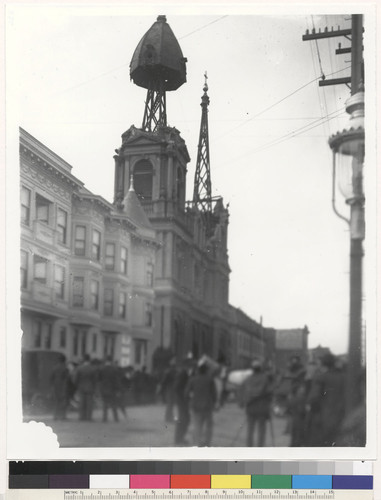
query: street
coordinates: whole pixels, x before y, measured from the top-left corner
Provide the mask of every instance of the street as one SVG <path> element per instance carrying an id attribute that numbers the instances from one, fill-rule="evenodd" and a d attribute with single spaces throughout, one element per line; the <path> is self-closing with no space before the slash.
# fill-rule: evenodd
<path id="1" fill-rule="evenodd" d="M 32 416 L 25 416 L 24 421 L 27 422 L 32 420 L 41 421 L 52 428 L 57 437 L 61 447 L 166 447 L 173 446 L 175 424 L 164 423 L 164 406 L 160 404 L 155 405 L 135 406 L 127 407 L 127 419 L 120 415 L 120 422 L 113 422 L 110 414 L 108 423 L 102 422 L 101 409 L 94 410 L 92 422 L 79 421 L 77 412 L 69 412 L 67 420 L 61 421 L 53 420 L 52 415 Z M 214 413 L 214 423 L 212 445 L 223 447 L 244 447 L 246 438 L 246 420 L 244 411 L 234 403 L 227 403 L 223 408 Z M 289 445 L 290 435 L 285 433 L 286 419 L 273 416 L 271 422 L 267 424 L 266 439 L 266 446 L 284 447 Z M 192 423 L 188 429 L 187 439 L 191 445 L 192 429 Z"/>

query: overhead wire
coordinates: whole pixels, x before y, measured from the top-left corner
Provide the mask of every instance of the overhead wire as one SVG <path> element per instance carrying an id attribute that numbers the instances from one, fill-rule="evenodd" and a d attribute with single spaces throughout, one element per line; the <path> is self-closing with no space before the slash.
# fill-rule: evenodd
<path id="1" fill-rule="evenodd" d="M 319 47 L 316 39 L 316 46 L 320 70 L 321 76 L 314 79 L 302 85 L 293 91 L 248 119 L 231 129 L 225 134 L 216 138 L 215 141 L 216 141 L 235 130 L 245 125 L 273 108 L 294 95 L 321 78 L 325 79 L 325 75 L 323 70 Z M 269 147 L 285 140 L 290 136 L 291 137 L 309 130 L 312 124 L 314 129 L 315 127 L 329 122 L 332 118 L 324 120 L 322 117 L 317 120 L 291 132 L 271 142 L 256 149 L 255 151 L 259 151 L 265 148 Z M 110 74 L 129 65 L 126 63 L 94 77 L 66 90 L 63 92 L 77 88 L 97 79 Z M 196 33 L 220 21 L 228 16 L 224 15 L 194 30 L 179 38 L 179 39 L 183 39 Z M 328 76 L 334 75 L 349 68 L 343 68 L 343 69 L 330 73 Z M 326 108 L 326 113 L 325 118 L 332 115 L 327 113 L 327 105 Z M 313 15 L 311 16 L 313 27 L 314 25 Z M 317 121 L 322 122 L 315 125 L 313 125 Z M 319 96 L 320 107 L 322 107 Z"/>
<path id="2" fill-rule="evenodd" d="M 297 136 L 302 134 L 319 126 L 323 125 L 333 119 L 345 113 L 345 107 L 341 108 L 329 114 L 325 117 L 323 117 L 318 120 L 316 120 L 318 123 L 313 122 L 300 128 L 290 132 L 279 138 L 258 148 L 251 152 L 258 152 L 269 147 L 274 146 L 280 143 Z M 323 135 L 326 136 L 326 134 Z"/>
<path id="3" fill-rule="evenodd" d="M 318 79 L 315 79 L 301 86 L 289 94 L 274 103 L 248 119 L 244 121 L 235 127 L 234 127 L 223 134 L 217 137 L 215 140 L 216 141 L 224 137 L 229 134 L 233 131 L 245 125 L 256 118 L 273 108 L 290 97 L 317 80 Z"/>
<path id="4" fill-rule="evenodd" d="M 319 63 L 321 75 L 321 77 L 324 81 L 325 79 L 325 75 L 323 70 L 322 65 L 320 54 L 320 52 L 317 39 L 315 39 L 316 47 Z M 316 32 L 316 30 L 314 22 L 313 15 L 311 15 L 312 25 L 314 32 Z"/>
<path id="5" fill-rule="evenodd" d="M 287 99 L 291 97 L 306 87 L 319 80 L 321 78 L 317 76 L 312 80 L 301 86 L 284 97 L 262 110 L 253 116 L 242 122 L 235 127 L 231 128 L 223 134 L 217 137 L 214 141 L 215 142 L 241 127 L 252 121 L 266 112 L 270 110 L 281 103 Z M 328 75 L 326 76 L 331 76 L 338 73 L 344 71 L 349 68 L 349 66 Z M 316 71 L 315 74 L 316 75 Z"/>
<path id="6" fill-rule="evenodd" d="M 92 78 L 84 81 L 74 86 L 68 88 L 60 92 L 61 93 L 76 89 L 84 85 L 100 78 L 108 75 L 130 65 L 127 62 L 117 67 L 111 69 L 105 72 L 95 76 Z M 211 25 L 220 21 L 229 15 L 224 15 L 212 21 L 181 37 L 178 39 L 180 40 L 200 31 Z"/>
<path id="7" fill-rule="evenodd" d="M 254 154 L 269 148 L 275 146 L 280 143 L 293 138 L 304 133 L 309 131 L 322 125 L 327 121 L 329 121 L 338 116 L 345 113 L 345 108 L 343 107 L 334 111 L 325 117 L 321 117 L 313 122 L 298 128 L 261 146 L 252 150 L 247 151 L 245 154 L 234 158 L 234 160 L 238 160 L 244 157 L 248 154 Z M 230 158 L 229 162 L 233 161 Z"/>
<path id="8" fill-rule="evenodd" d="M 323 70 L 320 52 L 318 41 L 319 40 L 315 39 L 316 50 L 318 58 L 319 66 L 321 75 L 321 79 L 324 80 L 326 78 Z M 328 113 L 328 109 L 326 95 L 324 87 L 323 88 L 322 93 L 324 102 L 324 106 L 321 105 L 322 111 L 325 115 L 326 117 Z M 314 21 L 314 17 L 315 16 L 311 15 L 311 19 L 312 23 L 313 31 L 316 32 L 316 29 Z M 328 121 L 327 124 L 328 135 L 332 135 L 330 133 L 330 126 Z M 319 100 L 321 104 L 320 97 L 320 92 L 319 94 Z"/>
<path id="9" fill-rule="evenodd" d="M 313 48 L 313 44 L 309 44 L 311 54 L 311 58 L 313 70 L 316 78 L 316 80 L 320 80 L 320 77 L 317 76 L 317 71 L 315 62 L 315 58 Z M 323 107 L 321 97 L 318 86 L 316 86 L 316 92 L 319 104 L 320 112 L 322 118 L 323 116 L 323 111 L 322 113 Z M 307 30 L 309 27 L 308 20 L 306 16 L 306 18 Z M 323 125 L 323 128 L 325 132 L 328 136 L 325 125 Z"/>
<path id="10" fill-rule="evenodd" d="M 193 31 L 179 38 L 179 40 L 181 40 L 193 34 L 198 32 L 215 23 L 227 17 L 228 17 L 228 15 L 224 15 L 208 23 Z"/>
<path id="11" fill-rule="evenodd" d="M 69 87 L 59 92 L 55 93 L 51 95 L 61 94 L 69 91 L 74 90 L 80 87 L 98 79 L 113 73 L 129 65 L 126 63 L 122 65 L 109 70 L 84 81 L 79 83 L 78 84 L 71 87 Z"/>
<path id="12" fill-rule="evenodd" d="M 327 38 L 329 55 L 330 67 L 333 72 L 334 66 L 332 56 L 331 39 L 329 38 L 328 39 Z M 336 86 L 334 84 L 333 86 L 333 93 L 335 101 L 336 102 L 338 101 L 337 96 Z M 326 14 L 325 18 L 327 26 L 328 28 L 328 17 Z M 336 23 L 336 16 L 334 16 L 334 19 Z M 339 126 L 338 122 L 337 124 L 336 123 L 337 127 Z"/>

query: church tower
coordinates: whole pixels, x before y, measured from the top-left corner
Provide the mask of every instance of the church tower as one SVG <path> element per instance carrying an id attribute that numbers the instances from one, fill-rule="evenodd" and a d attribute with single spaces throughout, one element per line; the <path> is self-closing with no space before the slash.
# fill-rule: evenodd
<path id="1" fill-rule="evenodd" d="M 195 357 L 205 353 L 216 358 L 219 352 L 218 334 L 215 334 L 215 319 L 227 315 L 229 270 L 227 255 L 227 236 L 228 214 L 221 198 L 213 200 L 209 189 L 206 212 L 203 205 L 205 196 L 200 188 L 192 201 L 186 203 L 186 181 L 187 165 L 190 159 L 186 145 L 177 129 L 167 125 L 166 100 L 167 92 L 177 90 L 186 80 L 186 62 L 178 42 L 164 16 L 158 16 L 157 20 L 146 33 L 137 45 L 130 64 L 130 76 L 135 84 L 146 89 L 147 93 L 141 128 L 131 126 L 122 136 L 122 143 L 115 156 L 114 206 L 121 211 L 131 183 L 155 231 L 161 248 L 157 251 L 154 275 L 155 297 L 154 320 L 154 347 L 159 358 L 174 355 L 179 361 L 191 351 Z M 207 104 L 204 97 L 202 107 L 207 111 Z M 197 178 L 202 179 L 202 168 Z M 204 142 L 208 134 L 203 132 Z M 204 151 L 205 141 L 200 150 Z"/>
<path id="2" fill-rule="evenodd" d="M 221 362 L 228 362 L 231 349 L 231 339 L 227 322 L 226 307 L 228 303 L 229 287 L 229 276 L 230 270 L 228 262 L 227 237 L 229 215 L 228 210 L 224 206 L 222 196 L 212 197 L 212 190 L 209 143 L 208 109 L 210 102 L 208 92 L 207 75 L 205 71 L 205 80 L 201 102 L 201 118 L 193 194 L 192 211 L 198 215 L 198 226 L 194 233 L 201 232 L 205 236 L 200 245 L 206 253 L 203 265 L 210 277 L 214 291 L 211 310 L 213 317 L 212 323 L 213 329 L 213 355 Z"/>

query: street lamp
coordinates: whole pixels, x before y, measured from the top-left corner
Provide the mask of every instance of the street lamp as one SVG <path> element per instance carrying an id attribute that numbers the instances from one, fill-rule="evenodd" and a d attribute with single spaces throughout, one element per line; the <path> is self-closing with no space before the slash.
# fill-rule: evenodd
<path id="1" fill-rule="evenodd" d="M 361 83 L 357 92 L 346 101 L 346 110 L 350 115 L 349 126 L 329 138 L 329 144 L 333 152 L 333 164 L 334 180 L 337 171 L 339 189 L 350 207 L 350 217 L 348 221 L 350 229 L 350 291 L 349 336 L 346 397 L 346 408 L 348 412 L 355 408 L 359 403 L 361 398 L 360 385 L 362 341 L 362 266 L 363 248 L 362 243 L 365 237 L 365 230 L 364 207 L 365 199 L 363 189 L 363 169 L 365 149 L 364 114 L 364 89 Z"/>

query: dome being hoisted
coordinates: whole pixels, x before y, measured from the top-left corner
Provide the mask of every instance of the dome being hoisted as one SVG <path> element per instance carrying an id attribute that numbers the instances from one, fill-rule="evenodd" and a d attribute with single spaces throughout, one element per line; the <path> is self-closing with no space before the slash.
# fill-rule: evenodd
<path id="1" fill-rule="evenodd" d="M 186 82 L 186 63 L 188 59 L 184 58 L 179 44 L 169 25 L 167 24 L 165 16 L 158 16 L 157 20 L 146 33 L 140 41 L 134 52 L 130 65 L 130 76 L 134 83 L 139 86 L 151 90 L 160 90 L 158 86 L 163 85 L 163 91 L 170 91 L 178 89 L 182 84 Z"/>

